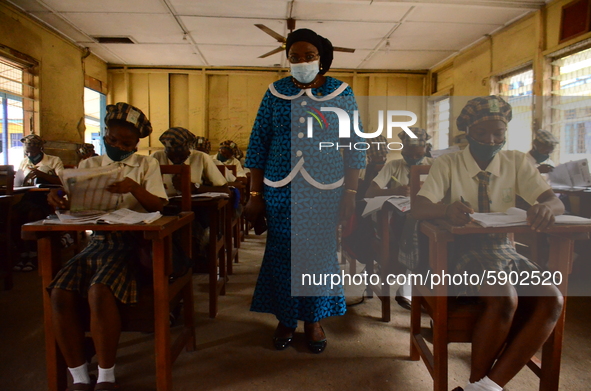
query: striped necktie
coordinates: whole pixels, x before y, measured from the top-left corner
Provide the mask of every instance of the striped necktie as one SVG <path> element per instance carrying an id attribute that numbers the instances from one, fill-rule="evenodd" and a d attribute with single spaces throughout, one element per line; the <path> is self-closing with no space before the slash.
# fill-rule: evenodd
<path id="1" fill-rule="evenodd" d="M 490 204 L 491 202 L 489 196 L 489 187 L 490 177 L 491 173 L 486 171 L 481 171 L 476 175 L 479 181 L 478 186 L 478 205 L 480 213 L 490 213 Z"/>

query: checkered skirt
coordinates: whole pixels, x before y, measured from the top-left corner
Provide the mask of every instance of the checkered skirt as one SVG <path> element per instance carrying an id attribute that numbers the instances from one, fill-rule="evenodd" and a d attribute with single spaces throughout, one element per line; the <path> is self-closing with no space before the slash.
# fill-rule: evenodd
<path id="1" fill-rule="evenodd" d="M 504 271 L 508 273 L 512 271 L 518 272 L 540 270 L 538 266 L 518 253 L 515 248 L 509 240 L 506 234 L 475 234 L 469 235 L 456 236 L 452 259 L 455 264 L 450 266 L 454 268 L 454 273 L 461 274 L 465 273 L 482 275 L 483 271 Z M 456 289 L 455 293 L 459 296 L 477 296 L 480 289 L 479 285 L 455 286 Z"/>
<path id="2" fill-rule="evenodd" d="M 132 304 L 137 302 L 138 284 L 136 260 L 138 256 L 137 240 L 133 234 L 128 232 L 108 232 L 100 233 L 96 232 L 92 237 L 87 247 L 65 264 L 48 287 L 48 292 L 55 288 L 79 292 L 83 297 L 87 296 L 88 289 L 93 285 L 99 283 L 108 286 L 118 300 L 125 304 Z"/>

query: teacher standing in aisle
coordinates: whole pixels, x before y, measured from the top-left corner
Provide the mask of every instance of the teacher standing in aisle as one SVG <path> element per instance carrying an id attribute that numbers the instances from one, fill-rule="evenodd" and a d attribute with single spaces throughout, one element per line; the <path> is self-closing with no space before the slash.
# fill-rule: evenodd
<path id="1" fill-rule="evenodd" d="M 274 347 L 281 351 L 290 345 L 299 321 L 303 321 L 307 345 L 312 353 L 321 353 L 327 345 L 326 336 L 320 322 L 323 318 L 345 314 L 346 306 L 342 286 L 318 285 L 311 286 L 302 281 L 302 274 L 320 275 L 327 273 L 340 273 L 337 255 L 337 226 L 354 212 L 359 170 L 365 166 L 365 152 L 353 149 L 319 148 L 319 142 L 347 145 L 364 141 L 351 130 L 351 138 L 339 138 L 339 120 L 335 112 L 320 110 L 324 107 L 337 107 L 347 112 L 352 119 L 357 106 L 351 88 L 345 83 L 325 75 L 333 61 L 333 47 L 329 40 L 308 29 L 300 29 L 291 33 L 286 40 L 286 52 L 292 75 L 271 84 L 262 101 L 252 130 L 245 164 L 252 172 L 251 196 L 243 214 L 252 222 L 265 212 L 268 223 L 268 234 L 265 252 L 250 310 L 274 314 L 279 321 L 273 339 Z M 313 130 L 313 138 L 308 134 L 311 126 Z"/>

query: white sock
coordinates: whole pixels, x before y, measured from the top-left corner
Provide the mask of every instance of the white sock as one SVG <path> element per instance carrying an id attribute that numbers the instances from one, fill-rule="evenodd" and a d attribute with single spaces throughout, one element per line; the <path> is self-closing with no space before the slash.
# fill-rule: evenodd
<path id="1" fill-rule="evenodd" d="M 464 387 L 464 391 L 503 391 L 503 388 L 490 379 L 486 376 L 475 383 L 471 383 Z"/>
<path id="2" fill-rule="evenodd" d="M 87 367 L 87 363 L 84 363 L 84 364 L 78 367 L 74 368 L 68 368 L 72 376 L 74 384 L 79 383 L 86 384 L 90 384 L 90 380 Z"/>
<path id="3" fill-rule="evenodd" d="M 114 372 L 115 368 L 115 364 L 113 367 L 105 369 L 100 367 L 99 365 L 98 370 L 98 376 L 97 383 L 105 382 L 114 383 L 115 381 L 115 374 Z"/>

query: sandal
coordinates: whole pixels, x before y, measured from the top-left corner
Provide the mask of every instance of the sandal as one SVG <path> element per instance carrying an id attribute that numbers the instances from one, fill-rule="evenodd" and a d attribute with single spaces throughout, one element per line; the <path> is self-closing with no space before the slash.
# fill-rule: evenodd
<path id="1" fill-rule="evenodd" d="M 119 385 L 115 384 L 117 383 L 107 382 L 100 382 L 102 383 L 97 383 L 95 386 L 94 391 L 105 391 L 120 390 Z"/>
<path id="2" fill-rule="evenodd" d="M 28 272 L 32 271 L 36 269 L 36 265 L 31 261 L 29 259 L 24 265 L 21 270 L 23 272 Z"/>

